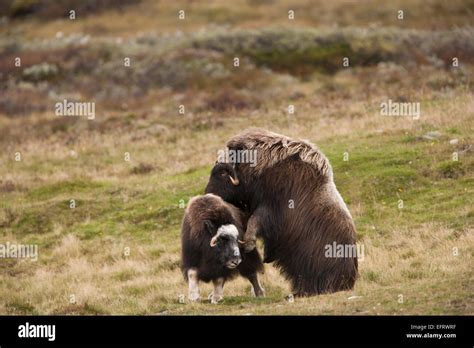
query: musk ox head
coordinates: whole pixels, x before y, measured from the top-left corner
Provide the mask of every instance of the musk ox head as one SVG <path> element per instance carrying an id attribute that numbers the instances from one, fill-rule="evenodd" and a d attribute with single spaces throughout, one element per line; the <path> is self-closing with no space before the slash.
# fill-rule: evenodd
<path id="1" fill-rule="evenodd" d="M 208 184 L 205 189 L 205 193 L 211 193 L 216 195 L 222 198 L 223 200 L 234 204 L 238 200 L 242 186 L 240 182 L 235 169 L 233 165 L 229 163 L 219 163 L 217 161 L 211 172 Z"/>
<path id="2" fill-rule="evenodd" d="M 209 231 L 216 231 L 210 241 L 210 245 L 213 249 L 219 263 L 220 264 L 229 269 L 234 269 L 240 264 L 242 260 L 239 248 L 238 237 L 239 234 L 236 226 L 232 224 L 223 225 L 216 229 L 210 221 L 206 221 L 206 225 Z"/>

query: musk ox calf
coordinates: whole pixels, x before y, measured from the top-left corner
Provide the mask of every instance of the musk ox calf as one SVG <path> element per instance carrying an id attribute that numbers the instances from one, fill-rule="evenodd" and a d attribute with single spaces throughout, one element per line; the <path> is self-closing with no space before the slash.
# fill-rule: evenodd
<path id="1" fill-rule="evenodd" d="M 205 192 L 216 194 L 228 202 L 248 212 L 250 216 L 244 237 L 245 251 L 254 250 L 257 235 L 264 240 L 264 262 L 274 262 L 291 282 L 295 296 L 306 296 L 349 289 L 353 288 L 358 272 L 357 255 L 336 255 L 328 252 L 334 245 L 355 248 L 356 232 L 352 218 L 334 183 L 332 169 L 326 157 L 312 144 L 306 141 L 294 140 L 283 135 L 257 129 L 252 129 L 230 139 L 227 144 L 229 153 L 234 155 L 234 160 L 229 163 L 217 163 L 213 169 Z M 257 160 L 252 163 L 238 163 L 236 153 L 241 155 L 253 150 Z"/>
<path id="2" fill-rule="evenodd" d="M 244 254 L 240 252 L 238 240 L 244 236 L 247 217 L 243 212 L 232 205 L 223 201 L 220 197 L 210 194 L 193 197 L 190 201 L 184 215 L 182 226 L 182 268 L 184 276 L 189 285 L 189 291 L 188 298 L 192 301 L 196 301 L 200 298 L 198 281 L 213 282 L 214 289 L 210 297 L 212 303 L 216 303 L 223 298 L 223 287 L 225 282 L 239 274 L 247 278 L 252 285 L 254 294 L 258 296 L 264 296 L 264 291 L 259 282 L 257 272 L 263 271 L 263 265 L 260 255 L 256 249 Z"/>

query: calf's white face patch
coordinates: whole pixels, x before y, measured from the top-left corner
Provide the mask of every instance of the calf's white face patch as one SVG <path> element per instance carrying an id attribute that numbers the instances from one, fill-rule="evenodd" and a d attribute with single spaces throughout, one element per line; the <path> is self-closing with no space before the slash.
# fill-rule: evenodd
<path id="1" fill-rule="evenodd" d="M 235 225 L 231 224 L 226 224 L 228 225 L 223 225 L 219 227 L 217 231 L 216 236 L 224 235 L 228 235 L 236 239 L 238 238 L 238 231 Z"/>
<path id="2" fill-rule="evenodd" d="M 211 247 L 214 247 L 217 243 L 218 238 L 221 236 L 226 235 L 231 237 L 237 240 L 238 236 L 238 231 L 235 225 L 231 224 L 227 224 L 219 227 L 216 234 L 212 238 L 210 243 Z"/>

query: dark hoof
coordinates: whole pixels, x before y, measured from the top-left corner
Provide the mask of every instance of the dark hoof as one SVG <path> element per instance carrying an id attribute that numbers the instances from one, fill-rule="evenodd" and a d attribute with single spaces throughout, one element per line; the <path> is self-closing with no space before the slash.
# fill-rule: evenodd
<path id="1" fill-rule="evenodd" d="M 254 291 L 252 291 L 255 297 L 265 297 L 265 290 L 262 288 L 256 290 L 255 289 L 251 289 Z"/>

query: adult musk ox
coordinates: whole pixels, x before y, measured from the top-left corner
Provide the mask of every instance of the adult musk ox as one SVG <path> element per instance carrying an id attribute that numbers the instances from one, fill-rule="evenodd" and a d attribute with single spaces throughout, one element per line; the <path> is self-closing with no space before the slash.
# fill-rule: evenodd
<path id="1" fill-rule="evenodd" d="M 228 152 L 241 154 L 247 151 L 256 151 L 257 163 L 216 163 L 205 191 L 207 193 L 213 193 L 236 206 L 247 211 L 250 215 L 244 239 L 246 251 L 254 250 L 256 235 L 264 240 L 264 262 L 274 262 L 291 282 L 294 294 L 298 296 L 308 296 L 353 288 L 357 275 L 357 255 L 328 255 L 327 250 L 335 245 L 351 246 L 355 250 L 356 232 L 351 215 L 334 184 L 332 168 L 327 158 L 311 143 L 299 140 L 294 140 L 286 136 L 259 129 L 250 129 L 232 138 L 227 142 Z"/>
<path id="2" fill-rule="evenodd" d="M 198 284 L 200 280 L 206 282 L 213 281 L 214 290 L 210 297 L 212 303 L 217 303 L 223 296 L 223 287 L 225 282 L 239 274 L 249 279 L 252 285 L 254 294 L 258 296 L 264 296 L 264 291 L 259 283 L 257 272 L 264 270 L 260 255 L 256 249 L 244 254 L 240 252 L 238 239 L 243 237 L 247 220 L 247 215 L 236 207 L 224 201 L 219 197 L 212 194 L 193 197 L 190 201 L 184 215 L 182 227 L 182 268 L 185 278 L 189 284 L 189 291 L 188 298 L 192 301 L 199 300 L 199 288 Z"/>

